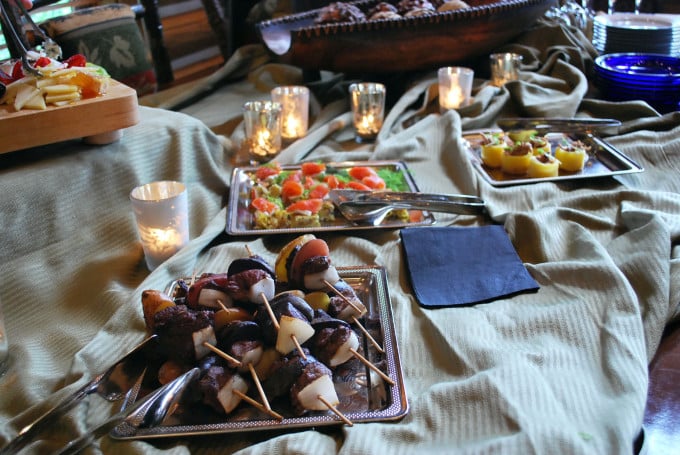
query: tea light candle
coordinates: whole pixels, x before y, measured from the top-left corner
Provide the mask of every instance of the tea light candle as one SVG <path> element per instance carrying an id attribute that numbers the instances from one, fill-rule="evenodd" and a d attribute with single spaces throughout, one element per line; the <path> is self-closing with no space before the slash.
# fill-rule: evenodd
<path id="1" fill-rule="evenodd" d="M 245 136 L 245 144 L 249 155 L 254 161 L 261 162 L 268 161 L 277 155 L 281 149 L 281 104 L 269 101 L 252 101 L 244 104 L 243 109 Z"/>
<path id="2" fill-rule="evenodd" d="M 502 87 L 506 82 L 517 80 L 519 79 L 519 72 L 522 60 L 522 56 L 514 53 L 496 53 L 490 55 L 491 82 L 493 86 Z"/>
<path id="3" fill-rule="evenodd" d="M 455 109 L 466 106 L 470 103 L 474 72 L 472 69 L 463 67 L 446 67 L 438 69 L 439 104 L 442 112 L 449 109 Z"/>
<path id="4" fill-rule="evenodd" d="M 130 197 L 137 224 L 139 235 L 149 270 L 153 270 L 187 244 L 189 240 L 187 192 L 184 184 L 172 181 L 158 181 L 136 187 L 132 190 Z"/>
<path id="5" fill-rule="evenodd" d="M 386 89 L 383 84 L 368 82 L 370 83 L 359 83 L 351 84 L 349 89 L 351 104 L 353 115 L 353 122 L 357 135 L 358 141 L 375 139 L 382 126 L 384 118 Z"/>
<path id="6" fill-rule="evenodd" d="M 309 104 L 309 88 L 302 86 L 283 86 L 272 89 L 271 94 L 272 101 L 280 104 L 282 108 L 281 121 L 281 135 L 284 140 L 294 140 L 305 136 L 308 128 Z"/>

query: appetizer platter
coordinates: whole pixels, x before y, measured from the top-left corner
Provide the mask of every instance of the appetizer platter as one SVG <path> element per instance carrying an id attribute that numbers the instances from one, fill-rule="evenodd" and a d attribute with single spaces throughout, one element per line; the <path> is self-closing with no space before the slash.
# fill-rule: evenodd
<path id="1" fill-rule="evenodd" d="M 401 0 L 382 2 L 375 0 L 336 2 L 326 7 L 261 22 L 257 26 L 262 40 L 272 54 L 282 61 L 306 69 L 345 72 L 369 72 L 373 73 L 430 69 L 478 57 L 509 41 L 527 29 L 551 7 L 557 4 L 557 0 L 433 0 L 429 1 Z M 395 9 L 384 7 L 387 2 Z"/>
<path id="2" fill-rule="evenodd" d="M 139 123 L 139 117 L 136 91 L 121 83 L 112 80 L 107 93 L 100 97 L 81 100 L 74 103 L 61 106 L 50 106 L 43 110 L 22 110 L 17 112 L 7 105 L 0 105 L 0 135 L 3 139 L 0 143 L 0 153 L 6 153 L 74 139 L 84 139 L 93 143 L 104 143 L 111 142 L 110 137 L 117 138 L 120 130 Z"/>
<path id="3" fill-rule="evenodd" d="M 393 213 L 377 226 L 352 222 L 342 216 L 335 208 L 328 194 L 331 189 L 377 190 L 384 191 L 419 192 L 418 188 L 406 164 L 400 161 L 373 161 L 369 162 L 305 163 L 294 165 L 280 165 L 275 162 L 260 166 L 235 168 L 232 175 L 227 215 L 226 232 L 231 235 L 283 234 L 358 229 L 392 228 L 435 224 L 432 213 L 418 210 L 395 209 Z"/>
<path id="4" fill-rule="evenodd" d="M 644 169 L 606 141 L 589 132 L 554 132 L 540 133 L 536 130 L 527 130 L 507 132 L 499 129 L 494 130 L 472 131 L 463 134 L 469 157 L 473 166 L 485 180 L 493 186 L 500 187 L 551 181 L 563 181 L 599 178 L 640 172 Z"/>
<path id="5" fill-rule="evenodd" d="M 29 65 L 21 60 L 0 63 L 0 83 L 4 89 L 0 95 L 0 137 L 4 138 L 0 146 L 0 154 L 75 139 L 81 139 L 94 144 L 111 143 L 119 138 L 121 130 L 139 122 L 137 95 L 135 90 L 111 78 L 103 68 L 87 62 L 84 56 L 75 54 L 62 62 L 31 50 L 28 54 L 34 66 Z"/>
<path id="6" fill-rule="evenodd" d="M 160 424 L 140 425 L 149 409 L 135 410 L 110 432 L 115 439 L 140 439 L 270 430 L 282 430 L 400 419 L 409 412 L 391 309 L 385 269 L 375 266 L 334 267 L 327 243 L 308 233 L 294 239 L 283 247 L 272 265 L 261 257 L 250 253 L 229 263 L 227 271 L 174 280 L 164 291 L 146 290 L 141 297 L 148 332 L 157 337 L 157 354 L 150 357 L 142 390 L 156 390 L 197 367 L 200 372 L 179 403 Z"/>

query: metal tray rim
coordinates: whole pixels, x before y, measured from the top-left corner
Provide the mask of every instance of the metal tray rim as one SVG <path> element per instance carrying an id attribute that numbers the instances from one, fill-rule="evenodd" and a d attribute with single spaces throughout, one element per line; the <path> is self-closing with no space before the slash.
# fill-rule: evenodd
<path id="1" fill-rule="evenodd" d="M 466 151 L 473 166 L 485 181 L 496 187 L 506 187 L 527 184 L 534 184 L 546 182 L 556 182 L 580 180 L 589 180 L 620 175 L 643 172 L 645 169 L 605 140 L 591 134 L 587 134 L 587 137 L 598 145 L 608 154 L 622 164 L 622 168 L 605 173 L 591 174 L 577 173 L 569 175 L 563 175 L 555 177 L 537 178 L 517 178 L 506 180 L 498 180 L 494 178 L 489 173 L 482 163 L 479 155 L 469 144 L 468 138 L 474 135 L 478 135 L 485 132 L 500 132 L 500 129 L 492 128 L 487 129 L 473 130 L 463 132 L 463 138 L 466 145 Z"/>
<path id="2" fill-rule="evenodd" d="M 346 417 L 354 423 L 382 422 L 397 421 L 404 417 L 409 412 L 409 404 L 407 398 L 388 289 L 387 273 L 384 267 L 375 265 L 338 267 L 337 270 L 342 278 L 370 276 L 375 284 L 373 290 L 376 295 L 383 340 L 388 374 L 396 384 L 388 388 L 392 404 L 382 410 L 346 413 Z M 253 420 L 218 424 L 162 426 L 130 432 L 130 428 L 122 424 L 114 428 L 109 434 L 113 439 L 122 440 L 151 439 L 184 436 L 194 436 L 252 431 L 281 430 L 337 425 L 344 423 L 331 413 L 291 418 L 286 418 L 280 422 L 274 419 Z"/>
<path id="3" fill-rule="evenodd" d="M 243 173 L 256 170 L 258 166 L 235 167 L 232 172 L 227 212 L 226 233 L 233 236 L 283 234 L 295 234 L 317 232 L 347 231 L 385 229 L 392 229 L 406 227 L 426 226 L 435 224 L 435 217 L 430 213 L 425 211 L 423 221 L 410 223 L 396 221 L 383 223 L 378 226 L 359 225 L 348 222 L 343 225 L 337 225 L 314 227 L 286 228 L 278 229 L 241 229 L 237 226 L 238 222 L 238 205 L 243 203 L 238 196 L 241 192 L 239 178 Z M 327 166 L 340 167 L 366 166 L 381 167 L 394 166 L 403 172 L 409 188 L 413 192 L 418 192 L 419 189 L 405 162 L 400 160 L 379 160 L 377 161 L 342 161 L 325 163 Z M 300 167 L 300 163 L 296 164 L 282 165 L 282 169 L 296 169 Z"/>

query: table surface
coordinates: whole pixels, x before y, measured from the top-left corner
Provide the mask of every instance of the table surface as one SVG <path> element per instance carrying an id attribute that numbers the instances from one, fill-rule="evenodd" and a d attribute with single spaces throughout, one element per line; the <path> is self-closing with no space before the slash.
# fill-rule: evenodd
<path id="1" fill-rule="evenodd" d="M 397 230 L 324 233 L 336 266 L 376 264 L 385 268 L 410 411 L 400 422 L 381 422 L 298 431 L 160 439 L 136 443 L 100 438 L 96 443 L 103 453 L 154 453 L 171 449 L 200 453 L 428 453 L 552 453 L 627 453 L 641 430 L 647 394 L 648 368 L 666 325 L 677 318 L 680 283 L 678 240 L 680 233 L 680 117 L 677 112 L 661 116 L 642 103 L 606 103 L 593 98 L 585 75 L 593 51 L 581 35 L 551 23 L 543 23 L 502 50 L 522 51 L 526 56 L 520 80 L 500 89 L 489 86 L 481 75 L 475 82 L 475 103 L 461 110 L 437 113 L 435 73 L 415 76 L 395 98 L 376 143 L 355 145 L 351 129 L 339 121 L 346 117 L 347 102 L 320 102 L 313 106 L 315 124 L 308 137 L 289 146 L 278 158 L 283 164 L 304 160 L 404 160 L 422 191 L 471 194 L 483 197 L 489 208 L 488 218 L 437 214 L 437 226 L 473 227 L 493 223 L 503 225 L 527 270 L 540 285 L 540 291 L 471 306 L 430 310 L 419 306 L 410 287 Z M 229 237 L 224 232 L 230 173 L 238 159 L 240 105 L 245 100 L 265 96 L 272 85 L 303 82 L 301 71 L 266 62 L 252 67 L 247 78 L 239 78 L 179 112 L 141 106 L 140 123 L 125 130 L 120 142 L 98 147 L 71 141 L 0 156 L 0 221 L 2 228 L 0 288 L 11 355 L 9 370 L 0 380 L 0 440 L 8 441 L 23 425 L 107 367 L 113 359 L 145 337 L 140 295 L 144 289 L 162 289 L 173 279 L 199 272 L 224 271 L 232 259 L 243 257 L 246 248 L 272 261 L 291 236 Z M 491 127 L 499 116 L 608 117 L 623 121 L 620 133 L 606 139 L 645 169 L 643 173 L 577 182 L 542 183 L 497 189 L 484 180 L 473 167 L 460 136 L 464 130 Z M 135 185 L 162 179 L 180 180 L 188 186 L 191 243 L 152 273 L 147 272 L 128 197 Z M 37 453 L 53 451 L 97 422 L 110 407 L 92 397 L 47 432 L 33 447 Z M 317 101 L 338 90 L 321 91 L 325 79 L 313 82 Z M 255 61 L 263 55 L 248 48 L 236 57 Z"/>

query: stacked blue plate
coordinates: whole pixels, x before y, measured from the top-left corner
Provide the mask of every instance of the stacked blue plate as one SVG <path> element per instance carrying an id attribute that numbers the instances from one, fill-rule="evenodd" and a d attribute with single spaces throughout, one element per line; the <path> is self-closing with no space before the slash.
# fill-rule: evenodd
<path id="1" fill-rule="evenodd" d="M 615 101 L 643 100 L 662 113 L 666 113 L 680 110 L 680 58 L 658 54 L 619 53 L 617 54 L 607 54 L 596 58 L 594 70 L 594 81 L 604 99 Z"/>
<path id="2" fill-rule="evenodd" d="M 592 41 L 595 48 L 602 54 L 621 53 L 625 52 L 652 53 L 680 56 L 680 16 L 656 14 L 614 13 L 605 15 L 596 15 L 593 20 L 593 34 Z"/>

